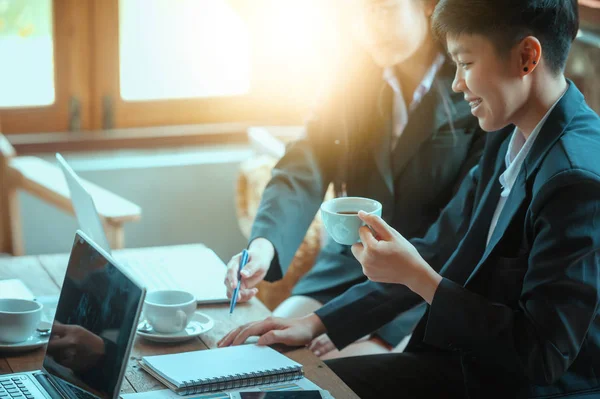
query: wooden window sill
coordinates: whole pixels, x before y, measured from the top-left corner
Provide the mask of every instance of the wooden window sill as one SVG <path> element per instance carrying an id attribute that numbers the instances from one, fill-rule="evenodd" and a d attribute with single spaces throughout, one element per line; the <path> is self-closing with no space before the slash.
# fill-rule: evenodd
<path id="1" fill-rule="evenodd" d="M 19 155 L 61 152 L 77 152 L 140 148 L 158 148 L 231 143 L 248 143 L 247 129 L 251 126 L 255 126 L 260 124 L 247 122 L 248 123 L 231 123 L 135 128 L 82 132 L 37 133 L 27 134 L 10 134 L 6 136 Z M 284 142 L 296 138 L 297 129 L 273 126 L 268 129 Z"/>

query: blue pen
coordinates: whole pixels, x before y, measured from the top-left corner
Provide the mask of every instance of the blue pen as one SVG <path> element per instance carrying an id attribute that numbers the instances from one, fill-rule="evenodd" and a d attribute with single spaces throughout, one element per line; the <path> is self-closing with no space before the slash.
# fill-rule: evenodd
<path id="1" fill-rule="evenodd" d="M 238 273 L 238 282 L 236 287 L 232 295 L 231 301 L 230 304 L 230 313 L 231 315 L 237 302 L 237 299 L 241 284 L 241 272 L 244 266 L 247 264 L 249 256 L 248 251 L 244 249 L 241 256 L 240 261 Z"/>

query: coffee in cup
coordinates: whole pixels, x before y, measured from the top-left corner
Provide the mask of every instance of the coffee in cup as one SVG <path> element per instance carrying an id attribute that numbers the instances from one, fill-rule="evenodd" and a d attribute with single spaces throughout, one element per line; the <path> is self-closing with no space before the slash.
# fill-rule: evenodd
<path id="1" fill-rule="evenodd" d="M 366 198 L 358 197 L 340 197 L 324 202 L 321 206 L 321 216 L 326 230 L 333 239 L 340 244 L 347 245 L 351 245 L 360 241 L 359 228 L 365 224 L 358 216 L 358 212 L 362 210 L 364 212 L 381 216 L 382 212 L 382 205 L 378 201 Z"/>
<path id="2" fill-rule="evenodd" d="M 196 299 L 194 295 L 186 291 L 172 290 L 161 290 L 149 292 L 146 296 L 144 311 L 146 319 L 156 332 L 161 333 L 176 333 L 184 330 L 192 319 L 196 310 Z"/>
<path id="3" fill-rule="evenodd" d="M 43 305 L 33 300 L 17 299 L 5 298 L 7 299 L 0 299 L 0 342 L 5 343 L 17 343 L 25 341 L 34 334 L 40 321 Z"/>

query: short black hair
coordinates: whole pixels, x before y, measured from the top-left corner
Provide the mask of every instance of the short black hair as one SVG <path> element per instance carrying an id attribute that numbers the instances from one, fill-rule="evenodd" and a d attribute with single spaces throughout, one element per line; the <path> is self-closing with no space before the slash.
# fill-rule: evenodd
<path id="1" fill-rule="evenodd" d="M 542 55 L 550 70 L 556 74 L 561 73 L 564 69 L 571 45 L 577 34 L 579 27 L 579 17 L 577 0 L 440 0 L 437 5 L 432 18 L 432 28 L 434 32 L 443 43 L 447 35 L 457 36 L 463 34 L 479 34 L 489 39 L 500 54 L 505 53 L 524 38 L 528 36 L 535 36 L 541 43 L 543 50 Z"/>

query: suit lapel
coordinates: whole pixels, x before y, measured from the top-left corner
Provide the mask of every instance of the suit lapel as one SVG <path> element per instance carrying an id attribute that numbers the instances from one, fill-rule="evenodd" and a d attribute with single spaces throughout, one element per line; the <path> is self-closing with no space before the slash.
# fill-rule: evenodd
<path id="1" fill-rule="evenodd" d="M 462 93 L 452 93 L 447 89 L 451 86 L 454 74 L 453 65 L 445 64 L 440 70 L 429 91 L 422 100 L 421 104 L 409 115 L 409 120 L 405 130 L 399 140 L 392 156 L 392 170 L 394 177 L 398 176 L 404 169 L 409 162 L 418 152 L 423 143 L 439 134 L 453 130 L 458 136 L 466 130 L 466 124 L 472 125 L 473 118 L 468 103 L 464 101 Z"/>
<path id="2" fill-rule="evenodd" d="M 472 260 L 472 264 L 477 264 L 481 259 L 485 249 L 487 235 L 491 222 L 491 217 L 487 216 L 493 214 L 502 189 L 498 179 L 505 169 L 504 156 L 497 156 L 495 159 L 491 158 L 489 164 L 482 165 L 482 172 L 481 182 L 487 182 L 481 196 L 472 218 L 473 222 L 458 249 L 454 258 L 460 259 L 459 263 L 451 261 L 447 262 L 447 269 L 441 271 L 442 275 L 457 283 L 461 284 L 467 280 L 474 272 L 465 265 L 465 260 L 468 259 Z M 502 140 L 495 154 L 505 154 L 509 140 Z"/>
<path id="3" fill-rule="evenodd" d="M 505 233 L 509 225 L 517 212 L 522 205 L 526 198 L 525 176 L 526 174 L 524 167 L 520 172 L 500 214 L 489 242 L 486 247 L 481 259 L 465 283 L 465 286 L 473 278 L 482 265 L 487 259 Z M 498 187 L 496 196 L 490 196 L 489 201 L 491 205 L 495 203 L 496 207 L 500 198 L 500 189 Z M 489 229 L 491 223 L 487 223 L 488 228 L 482 231 L 482 235 L 487 240 Z M 490 212 L 485 215 L 494 215 L 495 206 Z M 494 186 L 500 187 L 499 183 Z"/>
<path id="4" fill-rule="evenodd" d="M 379 134 L 378 136 L 378 140 L 374 140 L 372 150 L 376 165 L 384 181 L 389 194 L 393 196 L 394 190 L 394 186 L 391 165 L 391 155 L 390 151 L 391 147 L 391 137 L 392 121 L 389 112 L 385 112 L 383 116 L 379 119 L 379 123 L 376 129 Z"/>
<path id="5" fill-rule="evenodd" d="M 408 122 L 402 134 L 398 140 L 392 155 L 392 170 L 394 178 L 400 175 L 408 163 L 415 155 L 424 142 L 430 139 L 433 125 L 431 115 L 435 112 L 436 94 L 433 90 L 426 94 L 421 103 L 409 116 Z"/>

